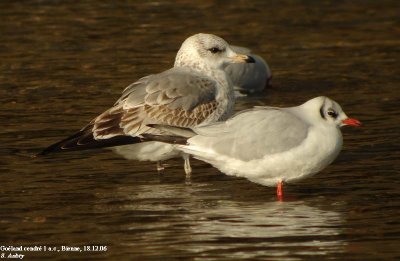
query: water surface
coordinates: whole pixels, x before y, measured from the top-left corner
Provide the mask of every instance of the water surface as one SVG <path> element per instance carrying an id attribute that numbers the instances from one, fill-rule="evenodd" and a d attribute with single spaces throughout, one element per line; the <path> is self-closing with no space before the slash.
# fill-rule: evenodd
<path id="1" fill-rule="evenodd" d="M 193 3 L 189 1 L 179 1 L 172 4 L 165 1 L 72 2 L 44 1 L 0 1 L 0 50 L 0 117 L 2 125 L 0 159 L 0 245 L 46 246 L 62 246 L 107 245 L 107 252 L 61 253 L 42 252 L 26 253 L 25 259 L 72 260 L 144 260 L 148 259 L 213 260 L 257 259 L 264 260 L 400 260 L 399 187 L 400 127 L 399 66 L 400 37 L 399 1 L 230 1 Z M 125 86 L 143 76 L 169 68 L 182 41 L 196 32 L 216 33 L 231 43 L 249 47 L 268 61 L 273 72 L 272 87 L 262 94 L 237 101 L 237 111 L 256 105 L 295 106 L 315 96 L 326 95 L 338 101 L 349 116 L 360 119 L 365 125 L 359 129 L 344 128 L 344 148 L 337 160 L 316 176 L 285 187 L 290 197 L 285 202 L 277 202 L 274 188 L 263 187 L 243 179 L 225 176 L 207 164 L 194 160 L 194 173 L 190 183 L 185 181 L 181 160 L 171 160 L 164 176 L 156 175 L 154 163 L 127 161 L 108 151 L 76 152 L 38 159 L 28 157 L 47 145 L 74 132 L 113 103 Z"/>

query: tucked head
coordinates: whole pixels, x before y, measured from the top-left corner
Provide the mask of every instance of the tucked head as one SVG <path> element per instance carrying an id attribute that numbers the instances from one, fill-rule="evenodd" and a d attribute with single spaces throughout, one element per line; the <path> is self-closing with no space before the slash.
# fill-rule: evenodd
<path id="1" fill-rule="evenodd" d="M 225 68 L 229 63 L 254 63 L 254 59 L 250 56 L 234 52 L 227 42 L 223 39 L 215 35 L 200 33 L 189 37 L 183 43 L 177 54 L 175 61 L 175 67 L 186 66 L 202 68 L 221 69 Z"/>
<path id="2" fill-rule="evenodd" d="M 324 96 L 320 96 L 312 99 L 301 105 L 301 106 L 312 119 L 316 121 L 324 122 L 330 124 L 334 126 L 341 127 L 346 125 L 353 126 L 360 126 L 361 122 L 355 119 L 349 117 L 345 114 L 340 105 L 336 102 Z"/>

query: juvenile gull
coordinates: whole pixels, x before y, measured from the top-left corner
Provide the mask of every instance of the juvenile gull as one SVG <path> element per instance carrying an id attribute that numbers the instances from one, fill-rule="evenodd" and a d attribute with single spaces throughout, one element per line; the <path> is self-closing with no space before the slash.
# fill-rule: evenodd
<path id="1" fill-rule="evenodd" d="M 265 107 L 258 107 L 240 112 L 228 120 L 223 122 L 212 123 L 206 126 L 192 128 L 192 135 L 185 129 L 185 136 L 192 136 L 188 138 L 180 137 L 179 129 L 167 126 L 151 125 L 151 127 L 167 130 L 175 136 L 168 136 L 146 135 L 145 139 L 156 140 L 161 140 L 178 144 L 177 147 L 184 152 L 192 155 L 196 158 L 211 164 L 227 175 L 244 177 L 253 182 L 268 186 L 277 186 L 278 199 L 282 199 L 282 182 L 293 182 L 317 173 L 330 164 L 338 155 L 342 147 L 342 135 L 339 128 L 346 125 L 358 126 L 362 123 L 355 119 L 348 118 L 338 103 L 326 97 L 321 96 L 310 100 L 300 106 L 287 108 Z"/>
<path id="2" fill-rule="evenodd" d="M 185 162 L 185 173 L 190 174 L 191 170 L 188 156 L 177 150 L 172 145 L 156 142 L 146 142 L 138 144 L 126 145 L 139 142 L 141 133 L 161 134 L 160 131 L 150 128 L 147 124 L 163 124 L 184 127 L 192 127 L 225 119 L 232 114 L 234 103 L 234 96 L 233 85 L 223 69 L 229 64 L 236 63 L 255 62 L 250 56 L 238 54 L 232 50 L 227 42 L 218 36 L 207 34 L 196 34 L 186 39 L 177 54 L 174 67 L 161 73 L 144 77 L 126 87 L 121 96 L 113 106 L 92 120 L 89 124 L 73 135 L 46 148 L 38 155 L 44 155 L 55 152 L 78 150 L 117 146 L 113 150 L 128 159 L 140 160 L 159 161 L 183 155 Z"/>
<path id="3" fill-rule="evenodd" d="M 236 52 L 245 54 L 250 55 L 255 59 L 255 63 L 249 64 L 231 64 L 227 66 L 225 70 L 231 79 L 233 83 L 235 91 L 237 91 L 239 97 L 241 93 L 245 93 L 252 94 L 256 93 L 261 92 L 269 85 L 272 77 L 271 71 L 267 63 L 262 57 L 258 55 L 252 54 L 250 50 L 244 47 L 236 46 L 230 46 Z"/>

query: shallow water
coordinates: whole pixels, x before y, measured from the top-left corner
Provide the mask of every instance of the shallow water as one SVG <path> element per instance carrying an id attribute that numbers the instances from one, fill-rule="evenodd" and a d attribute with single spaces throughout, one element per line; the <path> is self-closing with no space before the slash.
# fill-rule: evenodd
<path id="1" fill-rule="evenodd" d="M 173 4 L 165 2 L 128 2 L 0 1 L 0 48 L 0 118 L 2 122 L 0 160 L 0 243 L 6 246 L 75 246 L 94 245 L 107 246 L 107 251 L 89 252 L 16 252 L 27 255 L 23 259 L 76 260 L 143 260 L 147 259 L 214 260 L 256 259 L 264 260 L 400 260 L 400 195 L 399 191 L 400 123 L 399 66 L 400 37 L 398 12 L 400 5 L 398 1 L 234 1 L 193 3 L 184 0 Z M 277 202 L 274 188 L 263 187 L 243 179 L 225 176 L 210 166 L 198 161 L 193 162 L 195 171 L 190 182 L 185 181 L 181 160 L 171 160 L 165 175 L 159 177 L 152 163 L 127 161 L 108 151 L 75 152 L 34 160 L 29 156 L 51 143 L 72 133 L 114 102 L 124 87 L 140 77 L 166 69 L 171 66 L 176 51 L 185 37 L 198 32 L 216 33 L 231 43 L 249 47 L 268 61 L 273 73 L 272 87 L 260 95 L 238 100 L 237 110 L 257 105 L 293 106 L 315 96 L 326 95 L 338 101 L 349 116 L 360 119 L 364 124 L 362 128 L 343 128 L 344 148 L 337 160 L 316 176 L 285 187 L 285 192 L 291 196 L 283 202 Z"/>

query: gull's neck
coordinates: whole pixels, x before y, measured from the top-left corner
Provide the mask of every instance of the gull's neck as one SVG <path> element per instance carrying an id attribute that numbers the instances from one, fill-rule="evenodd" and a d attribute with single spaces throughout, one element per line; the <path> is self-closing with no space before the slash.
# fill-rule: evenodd
<path id="1" fill-rule="evenodd" d="M 217 81 L 218 85 L 216 99 L 218 106 L 217 111 L 210 121 L 216 121 L 225 120 L 233 114 L 233 109 L 235 100 L 233 84 L 230 78 L 222 68 L 213 68 L 203 63 L 198 62 L 194 62 L 186 63 L 177 57 L 174 66 L 176 68 L 184 68 L 194 72 L 208 77 L 212 79 Z"/>
<path id="2" fill-rule="evenodd" d="M 209 76 L 215 79 L 220 87 L 217 91 L 218 91 L 216 98 L 217 102 L 219 103 L 218 107 L 220 112 L 220 115 L 217 121 L 225 120 L 230 117 L 233 113 L 235 98 L 233 84 L 230 78 L 225 71 L 220 69 L 211 70 Z"/>

